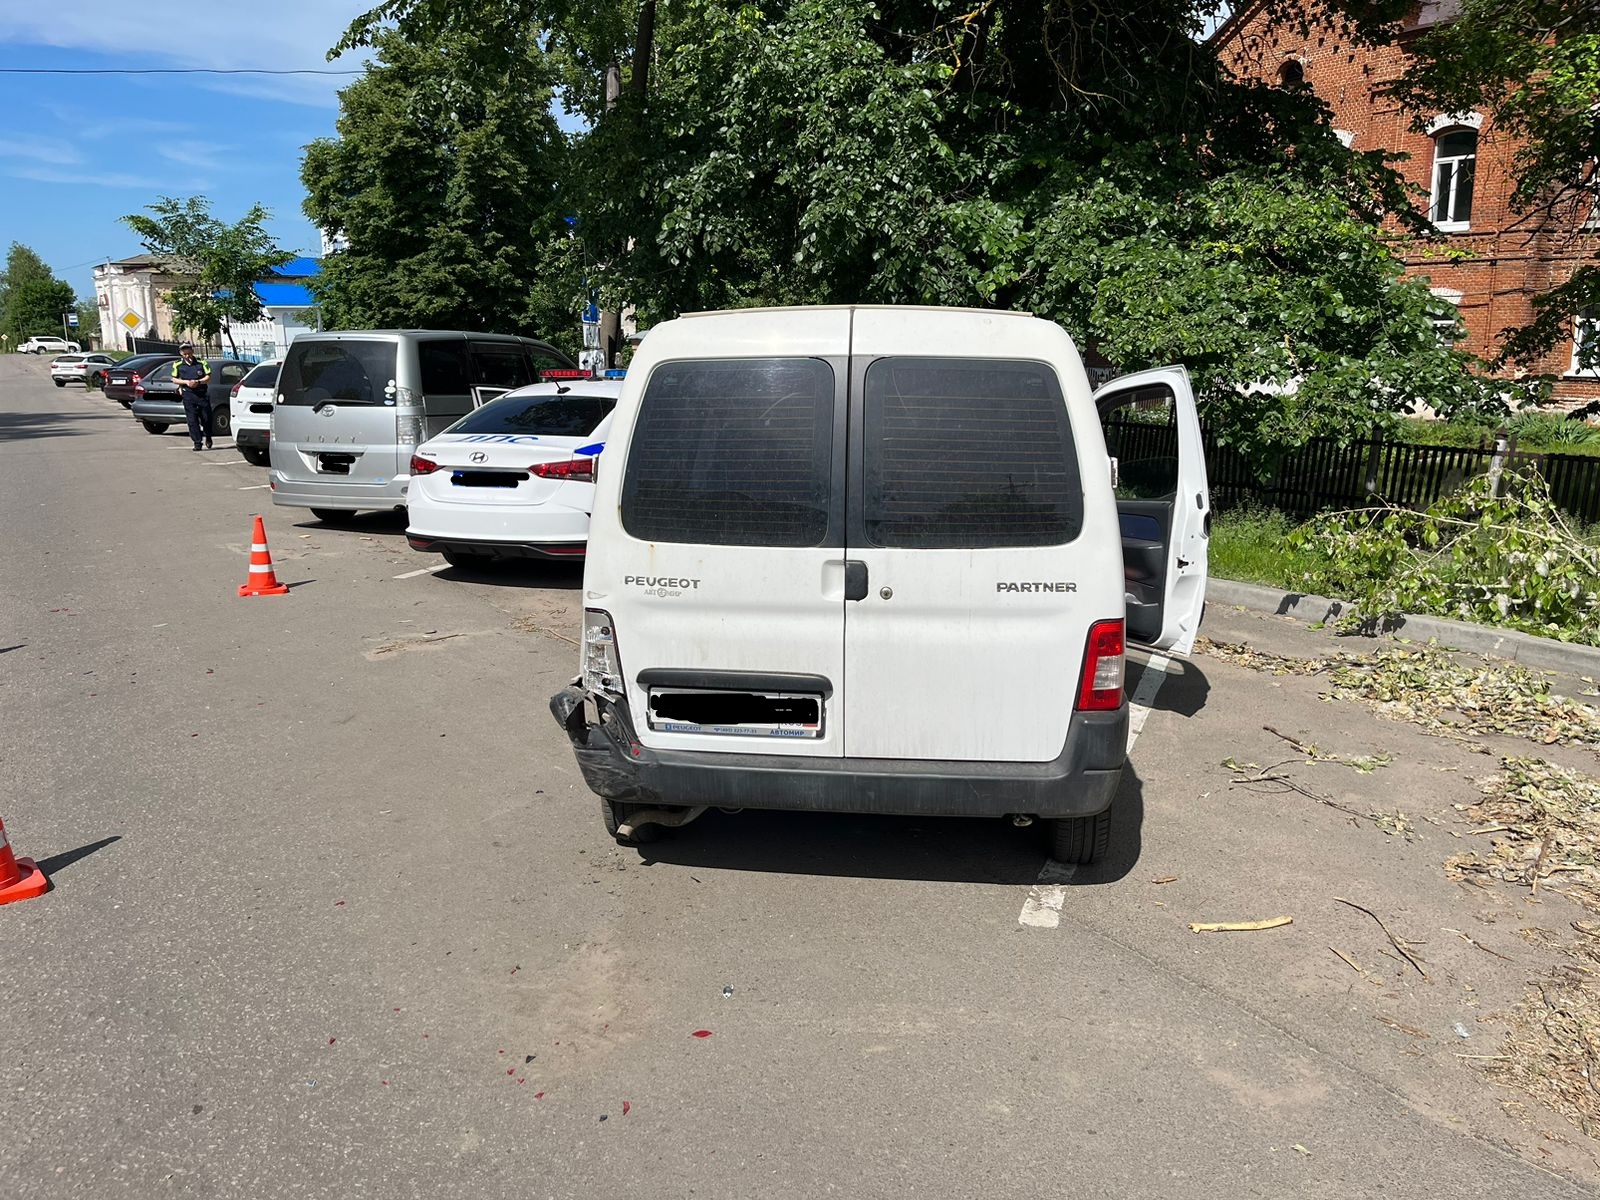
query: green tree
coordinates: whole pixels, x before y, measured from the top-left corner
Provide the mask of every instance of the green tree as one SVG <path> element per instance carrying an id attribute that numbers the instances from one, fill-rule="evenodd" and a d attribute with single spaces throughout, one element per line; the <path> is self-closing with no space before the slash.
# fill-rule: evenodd
<path id="1" fill-rule="evenodd" d="M 170 274 L 189 280 L 165 293 L 176 328 L 195 330 L 208 340 L 224 332 L 236 354 L 229 325 L 233 322 L 250 323 L 261 319 L 262 307 L 254 285 L 294 256 L 280 249 L 264 227 L 271 214 L 260 204 L 253 204 L 238 221 L 230 225 L 213 216 L 205 196 L 182 200 L 164 196 L 146 210 L 153 215 L 133 214 L 121 218 L 137 234 L 148 251 L 160 257 Z"/>
<path id="2" fill-rule="evenodd" d="M 1600 211 L 1600 6 L 1561 0 L 1464 0 L 1455 18 L 1416 40 L 1402 93 L 1421 122 L 1435 113 L 1476 110 L 1488 114 L 1497 130 L 1516 139 L 1513 206 L 1529 234 L 1569 234 Z M 1569 339 L 1572 314 L 1600 305 L 1600 256 L 1591 254 L 1570 277 L 1534 298 L 1535 319 L 1504 341 L 1503 357 L 1510 362 L 1533 362 Z M 1589 344 L 1587 367 L 1600 366 L 1600 344 Z"/>
<path id="3" fill-rule="evenodd" d="M 565 175 L 567 144 L 549 111 L 554 73 L 531 30 L 523 30 L 509 50 L 503 42 L 455 35 L 423 47 L 390 30 L 376 37 L 377 60 L 361 79 L 341 92 L 337 136 L 308 146 L 302 167 L 307 217 L 343 243 L 327 258 L 315 288 L 330 327 L 418 326 L 548 334 L 575 330 L 582 282 L 581 262 L 571 248 L 558 185 Z"/>
<path id="4" fill-rule="evenodd" d="M 13 241 L 8 251 L 4 272 L 0 279 L 0 332 L 4 332 L 13 346 L 33 335 L 61 334 L 63 314 L 75 306 L 75 295 L 70 285 L 54 276 L 45 261 L 29 247 Z"/>
<path id="5" fill-rule="evenodd" d="M 101 343 L 102 333 L 98 303 L 94 300 L 79 300 L 75 306 L 79 319 L 79 324 L 75 334 L 76 338 L 87 348 L 92 342 Z"/>
<path id="6" fill-rule="evenodd" d="M 1178 360 L 1192 366 L 1213 427 L 1268 469 L 1275 454 L 1321 432 L 1354 439 L 1420 401 L 1444 412 L 1502 403 L 1473 360 L 1441 344 L 1433 324 L 1448 312 L 1419 282 L 1406 282 L 1379 228 L 1388 216 L 1422 228 L 1402 179 L 1382 154 L 1353 153 L 1332 136 L 1327 109 L 1309 90 L 1232 77 L 1200 35 L 1212 5 L 1194 0 L 1157 0 L 1114 6 L 1070 0 L 781 0 L 760 7 L 730 0 L 683 0 L 667 9 L 626 9 L 635 26 L 631 77 L 614 109 L 592 108 L 572 74 L 575 102 L 598 119 L 575 147 L 569 179 L 608 299 L 632 302 L 647 321 L 698 308 L 784 303 L 857 302 L 958 304 L 1030 309 L 1056 320 L 1124 370 Z M 434 0 L 393 0 L 375 12 L 424 41 L 522 20 L 537 23 L 578 62 L 627 61 L 627 23 L 610 14 L 588 43 L 573 30 L 585 17 L 555 0 L 491 0 L 467 7 Z M 1338 0 L 1331 7 L 1349 39 L 1385 40 L 1409 6 L 1401 0 Z M 1272 18 L 1304 24 L 1306 7 L 1282 0 Z"/>

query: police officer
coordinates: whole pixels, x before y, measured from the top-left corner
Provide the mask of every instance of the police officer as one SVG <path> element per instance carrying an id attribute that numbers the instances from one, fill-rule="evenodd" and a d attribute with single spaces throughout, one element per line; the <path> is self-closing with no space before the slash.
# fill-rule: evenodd
<path id="1" fill-rule="evenodd" d="M 172 378 L 180 389 L 189 435 L 193 443 L 193 451 L 201 451 L 203 443 L 206 450 L 212 449 L 211 424 L 211 413 L 208 390 L 210 372 L 207 360 L 195 358 L 193 344 L 186 342 L 179 345 L 180 358 L 172 364 Z"/>

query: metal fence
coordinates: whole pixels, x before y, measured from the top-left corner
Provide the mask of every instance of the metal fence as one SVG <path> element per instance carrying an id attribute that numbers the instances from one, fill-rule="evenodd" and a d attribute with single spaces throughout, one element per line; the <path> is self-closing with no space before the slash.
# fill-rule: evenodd
<path id="1" fill-rule="evenodd" d="M 1492 444 L 1474 448 L 1426 445 L 1388 440 L 1376 432 L 1367 440 L 1343 446 L 1331 438 L 1315 438 L 1286 456 L 1265 480 L 1258 475 L 1254 464 L 1236 450 L 1219 444 L 1209 430 L 1203 434 L 1213 506 L 1224 509 L 1250 500 L 1298 515 L 1365 504 L 1377 499 L 1412 508 L 1424 507 L 1474 476 L 1487 473 L 1496 454 Z M 1600 523 L 1600 457 L 1518 451 L 1514 444 L 1503 460 L 1507 470 L 1535 469 L 1544 477 L 1556 504 L 1581 523 Z M 1131 420 L 1117 420 L 1107 423 L 1107 440 L 1124 463 L 1176 457 L 1176 434 L 1171 426 Z"/>

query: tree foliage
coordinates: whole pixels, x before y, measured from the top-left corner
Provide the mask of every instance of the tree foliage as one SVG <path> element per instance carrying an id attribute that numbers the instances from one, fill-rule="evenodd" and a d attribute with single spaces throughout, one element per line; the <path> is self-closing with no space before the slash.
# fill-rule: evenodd
<path id="1" fill-rule="evenodd" d="M 846 302 L 957 304 L 1029 309 L 1056 320 L 1123 370 L 1180 360 L 1190 364 L 1219 433 L 1262 459 L 1318 433 L 1352 438 L 1420 400 L 1443 412 L 1499 404 L 1468 358 L 1440 341 L 1433 324 L 1451 315 L 1419 282 L 1406 281 L 1378 226 L 1390 215 L 1421 227 L 1402 180 L 1382 155 L 1350 152 L 1330 133 L 1327 108 L 1309 91 L 1232 77 L 1200 35 L 1212 6 L 1192 0 L 1154 0 L 1115 6 L 1071 0 L 685 0 L 658 11 L 649 1 L 599 13 L 564 0 L 491 0 L 467 7 L 438 0 L 389 0 L 351 27 L 355 42 L 393 21 L 405 37 L 431 43 L 531 27 L 564 63 L 568 102 L 597 122 L 576 144 L 566 176 L 609 301 L 632 303 L 647 323 L 687 310 L 759 304 Z M 1384 40 L 1410 5 L 1396 0 L 1333 0 L 1330 11 L 1355 39 Z M 611 61 L 648 88 L 627 87 L 613 109 L 595 104 L 593 86 Z M 1307 7 L 1277 0 L 1272 19 L 1304 24 Z"/>
<path id="2" fill-rule="evenodd" d="M 14 346 L 34 335 L 61 334 L 62 314 L 76 307 L 75 293 L 68 283 L 55 277 L 43 259 L 29 247 L 13 241 L 8 250 L 4 273 L 0 277 L 0 329 Z"/>
<path id="3" fill-rule="evenodd" d="M 159 257 L 170 274 L 184 280 L 165 294 L 176 328 L 196 331 L 208 339 L 215 338 L 232 322 L 249 323 L 261 319 L 262 305 L 253 285 L 268 277 L 272 269 L 289 261 L 293 255 L 278 248 L 263 226 L 271 214 L 257 203 L 232 225 L 213 216 L 205 196 L 183 199 L 163 197 L 146 209 L 152 215 L 132 214 L 121 219 L 137 234 L 148 251 Z"/>
<path id="4" fill-rule="evenodd" d="M 1574 230 L 1594 215 L 1600 203 L 1600 38 L 1600 6 L 1568 0 L 1464 0 L 1456 17 L 1418 39 L 1401 93 L 1421 121 L 1434 112 L 1483 111 L 1501 133 L 1515 139 L 1513 207 L 1523 215 L 1522 227 L 1531 234 Z M 1600 304 L 1600 262 L 1591 256 L 1572 276 L 1535 298 L 1535 320 L 1506 339 L 1503 356 L 1508 361 L 1532 363 L 1569 339 L 1572 313 Z M 1589 346 L 1587 367 L 1600 367 L 1600 345 Z"/>
<path id="5" fill-rule="evenodd" d="M 575 327 L 582 281 L 581 261 L 570 240 L 559 189 L 567 158 L 566 143 L 550 114 L 552 71 L 531 31 L 523 29 L 509 45 L 481 36 L 445 37 L 422 46 L 391 30 L 376 37 L 377 63 L 341 94 L 337 136 L 308 146 L 302 169 L 308 218 L 340 239 L 341 247 L 324 259 L 322 277 L 314 284 L 330 327 L 414 326 L 547 333 Z"/>

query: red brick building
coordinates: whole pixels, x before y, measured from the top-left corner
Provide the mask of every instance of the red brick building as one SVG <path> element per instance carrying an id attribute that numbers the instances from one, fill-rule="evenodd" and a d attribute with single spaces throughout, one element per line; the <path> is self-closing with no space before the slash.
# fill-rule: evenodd
<path id="1" fill-rule="evenodd" d="M 1532 319 L 1531 297 L 1561 282 L 1600 249 L 1600 212 L 1575 210 L 1548 214 L 1512 212 L 1514 140 L 1497 132 L 1487 113 L 1425 114 L 1425 129 L 1415 129 L 1416 114 L 1402 108 L 1389 89 L 1404 71 L 1407 43 L 1432 26 L 1450 19 L 1460 6 L 1455 0 L 1424 0 L 1407 20 L 1398 44 L 1373 49 L 1344 39 L 1335 22 L 1318 16 L 1315 4 L 1308 4 L 1310 32 L 1275 28 L 1266 18 L 1261 0 L 1241 4 L 1212 37 L 1222 63 L 1239 76 L 1310 87 L 1331 110 L 1334 132 L 1357 151 L 1381 149 L 1410 156 L 1398 168 L 1420 191 L 1438 235 L 1404 253 L 1408 275 L 1427 278 L 1434 292 L 1456 303 L 1465 329 L 1461 347 L 1490 360 L 1497 353 L 1502 332 Z M 1600 370 L 1576 371 L 1575 344 L 1569 343 L 1534 366 L 1537 372 L 1557 376 L 1555 402 L 1567 407 L 1600 399 Z M 1600 336 L 1600 313 L 1586 312 L 1574 320 L 1575 338 Z"/>

